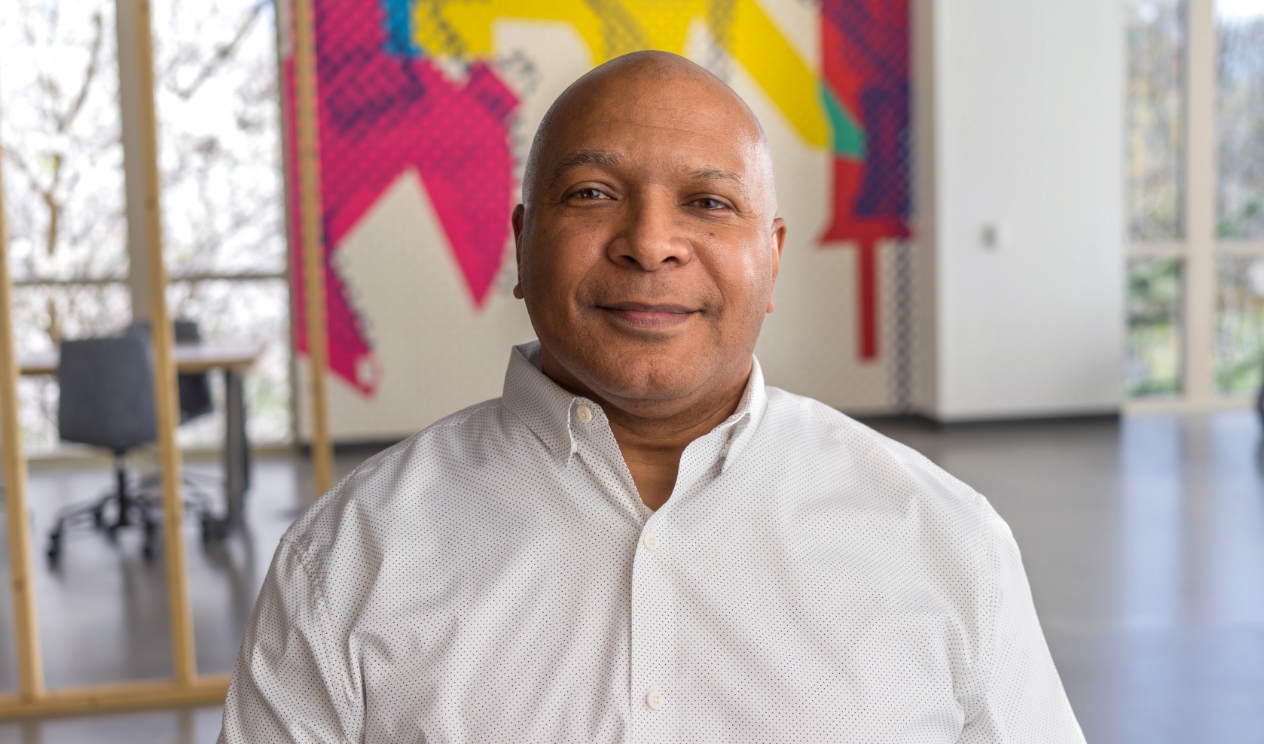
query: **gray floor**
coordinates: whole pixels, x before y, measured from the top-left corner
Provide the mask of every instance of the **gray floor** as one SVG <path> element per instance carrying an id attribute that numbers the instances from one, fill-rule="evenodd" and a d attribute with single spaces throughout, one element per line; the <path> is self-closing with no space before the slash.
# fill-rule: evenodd
<path id="1" fill-rule="evenodd" d="M 1210 415 L 1129 417 L 1121 423 L 1062 423 L 937 430 L 914 423 L 878 423 L 878 429 L 915 447 L 989 497 L 1019 541 L 1050 647 L 1088 740 L 1096 744 L 1264 742 L 1264 463 L 1259 423 L 1246 411 Z M 170 673 L 161 562 L 145 564 L 134 539 L 113 548 L 93 534 L 71 541 L 62 569 L 50 573 L 40 561 L 37 589 L 49 686 L 156 677 Z M 194 543 L 190 561 L 200 669 L 210 673 L 230 670 L 243 623 L 279 535 L 302 506 L 306 470 L 296 457 L 258 461 L 250 503 L 250 536 L 206 553 Z M 0 724 L 0 742 L 212 742 L 218 730 L 218 709 L 201 709 Z M 106 485 L 106 471 L 35 466 L 30 477 L 34 525 L 41 536 L 56 506 L 92 495 Z M 7 597 L 0 593 L 0 689 L 14 686 L 12 631 Z M 338 463 L 344 472 L 362 458 L 349 456 Z"/>

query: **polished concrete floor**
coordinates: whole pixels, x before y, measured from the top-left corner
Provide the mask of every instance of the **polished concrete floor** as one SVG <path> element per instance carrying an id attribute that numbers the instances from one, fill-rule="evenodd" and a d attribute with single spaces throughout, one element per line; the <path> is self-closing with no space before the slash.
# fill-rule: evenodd
<path id="1" fill-rule="evenodd" d="M 1145 415 L 1112 422 L 1051 423 L 936 429 L 913 422 L 876 422 L 874 427 L 918 449 L 987 496 L 1011 526 L 1019 542 L 1048 641 L 1088 741 L 1095 744 L 1156 743 L 1234 744 L 1264 741 L 1264 455 L 1259 422 L 1246 411 L 1202 415 Z M 114 546 L 87 532 L 69 543 L 60 569 L 50 572 L 41 559 L 36 583 L 48 684 L 56 686 L 156 677 L 170 673 L 161 561 L 143 562 L 134 534 Z M 304 505 L 306 470 L 298 457 L 275 457 L 258 460 L 249 505 L 250 534 L 216 550 L 202 551 L 190 524 L 190 570 L 200 670 L 207 672 L 230 671 L 243 625 L 279 535 Z M 217 708 L 0 724 L 0 742 L 212 742 L 219 730 Z M 58 506 L 92 496 L 108 484 L 106 470 L 34 464 L 31 477 L 32 523 L 41 537 Z M 12 631 L 7 597 L 0 593 L 0 688 L 14 687 Z M 339 469 L 346 472 L 364 454 L 340 458 Z M 189 469 L 213 473 L 212 465 L 193 463 Z"/>

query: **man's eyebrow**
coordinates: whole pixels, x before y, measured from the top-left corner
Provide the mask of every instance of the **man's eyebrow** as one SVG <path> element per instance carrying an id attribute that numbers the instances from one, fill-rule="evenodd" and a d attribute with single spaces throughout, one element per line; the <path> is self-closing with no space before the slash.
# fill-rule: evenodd
<path id="1" fill-rule="evenodd" d="M 623 158 L 615 153 L 597 150 L 581 150 L 572 154 L 553 167 L 546 181 L 546 189 L 552 189 L 564 173 L 569 169 L 584 165 L 599 165 L 609 167 L 617 167 L 623 162 Z"/>
<path id="2" fill-rule="evenodd" d="M 744 187 L 744 182 L 740 175 L 735 172 L 716 167 L 704 167 L 692 171 L 688 174 L 691 179 L 698 180 L 731 180 Z"/>

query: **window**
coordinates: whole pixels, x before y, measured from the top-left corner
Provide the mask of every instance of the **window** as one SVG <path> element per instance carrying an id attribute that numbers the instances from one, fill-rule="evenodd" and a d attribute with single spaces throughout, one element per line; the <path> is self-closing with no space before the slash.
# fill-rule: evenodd
<path id="1" fill-rule="evenodd" d="M 254 340 L 265 344 L 265 354 L 246 381 L 252 443 L 290 441 L 289 334 L 273 4 L 256 0 L 154 3 L 153 29 L 165 248 L 171 281 L 168 297 L 171 316 L 198 320 L 204 339 Z M 5 146 L 4 174 L 15 300 L 14 317 L 19 353 L 45 351 L 67 338 L 116 333 L 131 321 L 114 0 L 0 0 L 0 140 Z M 21 383 L 22 420 L 28 452 L 46 452 L 57 446 L 55 380 L 26 377 Z M 217 414 L 180 429 L 183 445 L 217 445 L 224 422 Z"/>
<path id="2" fill-rule="evenodd" d="M 1215 382 L 1218 393 L 1248 395 L 1259 391 L 1264 374 L 1264 0 L 1220 0 L 1216 6 L 1216 26 L 1218 39 L 1216 125 L 1218 165 L 1216 230 L 1219 241 L 1215 349 Z"/>
<path id="3" fill-rule="evenodd" d="M 1129 241 L 1127 393 L 1135 399 L 1160 397 L 1195 406 L 1236 403 L 1257 392 L 1264 378 L 1264 0 L 1132 0 L 1128 10 L 1127 153 Z"/>
<path id="4" fill-rule="evenodd" d="M 1186 28 L 1185 4 L 1179 0 L 1142 0 L 1129 9 L 1126 125 L 1128 235 L 1133 244 L 1151 246 L 1146 254 L 1136 250 L 1128 265 L 1127 307 L 1126 390 L 1130 396 L 1180 395 L 1183 380 L 1182 259 L 1177 246 L 1184 236 L 1185 94 Z"/>
<path id="5" fill-rule="evenodd" d="M 289 302 L 287 279 L 275 19 L 272 2 L 256 0 L 178 0 L 152 4 L 165 253 L 172 282 L 167 294 L 171 316 L 199 320 L 204 338 L 254 341 L 265 345 L 265 353 L 245 380 L 250 434 L 253 444 L 287 442 L 291 436 Z M 181 444 L 216 446 L 222 439 L 222 405 L 215 414 L 181 427 Z"/>

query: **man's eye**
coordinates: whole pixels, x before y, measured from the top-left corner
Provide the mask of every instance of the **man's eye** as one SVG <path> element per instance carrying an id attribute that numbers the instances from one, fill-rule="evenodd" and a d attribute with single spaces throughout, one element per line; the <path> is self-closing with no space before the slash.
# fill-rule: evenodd
<path id="1" fill-rule="evenodd" d="M 728 208 L 726 204 L 717 199 L 711 198 L 702 198 L 694 201 L 694 204 L 706 210 L 719 210 Z"/>
<path id="2" fill-rule="evenodd" d="M 584 188 L 573 193 L 574 197 L 587 200 L 594 199 L 599 199 L 606 198 L 606 195 L 597 188 Z"/>

